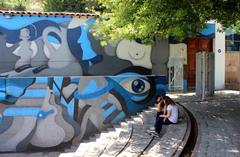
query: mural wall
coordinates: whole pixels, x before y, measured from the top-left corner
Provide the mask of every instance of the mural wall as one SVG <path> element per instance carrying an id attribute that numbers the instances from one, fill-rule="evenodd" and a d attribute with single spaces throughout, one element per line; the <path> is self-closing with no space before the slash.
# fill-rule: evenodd
<path id="1" fill-rule="evenodd" d="M 138 112 L 150 105 L 153 105 L 154 98 L 156 93 L 165 94 L 161 87 L 156 89 L 156 82 L 163 82 L 165 77 L 146 77 L 146 76 L 128 72 L 129 73 L 122 73 L 118 75 L 110 77 L 54 77 L 50 78 L 46 77 L 26 78 L 11 78 L 1 79 L 1 89 L 0 114 L 0 151 L 4 152 L 9 151 L 18 151 L 27 150 L 28 148 L 37 147 L 43 148 L 54 147 L 67 142 L 71 141 L 75 138 L 81 139 L 101 130 L 105 124 L 113 123 L 117 123 L 125 118 Z"/>
<path id="2" fill-rule="evenodd" d="M 94 22 L 96 18 L 85 18 L 87 17 L 75 18 L 66 16 L 62 17 L 48 16 L 16 16 L 7 17 L 2 15 L 0 18 L 0 140 L 0 152 L 19 151 L 23 151 L 35 148 L 48 148 L 57 147 L 77 139 L 82 139 L 101 130 L 105 125 L 117 123 L 129 116 L 135 114 L 153 104 L 156 94 L 164 94 L 166 80 L 165 76 L 152 76 L 152 69 L 160 64 L 167 64 L 153 60 L 154 56 L 159 54 L 150 46 L 140 44 L 134 41 L 121 40 L 116 43 L 102 47 L 97 39 L 89 32 L 89 28 Z"/>
<path id="3" fill-rule="evenodd" d="M 7 77 L 40 76 L 67 76 L 92 75 L 114 75 L 124 69 L 134 66 L 140 66 L 151 70 L 153 68 L 152 63 L 152 59 L 156 55 L 156 52 L 152 53 L 152 49 L 151 46 L 140 44 L 134 41 L 120 40 L 119 42 L 102 47 L 99 42 L 88 30 L 94 22 L 95 18 L 80 17 L 82 18 L 63 17 L 27 16 L 12 16 L 10 17 L 0 16 L 0 45 L 1 49 L 0 54 L 0 77 Z M 162 63 L 156 63 L 157 65 Z"/>

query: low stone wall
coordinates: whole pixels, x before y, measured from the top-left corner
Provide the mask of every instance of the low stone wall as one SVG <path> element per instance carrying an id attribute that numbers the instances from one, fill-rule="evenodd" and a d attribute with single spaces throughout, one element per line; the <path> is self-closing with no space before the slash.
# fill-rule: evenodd
<path id="1" fill-rule="evenodd" d="M 225 74 L 225 84 L 227 89 L 231 89 L 240 90 L 240 52 L 237 52 L 227 51 L 226 56 L 225 69 L 226 67 Z"/>

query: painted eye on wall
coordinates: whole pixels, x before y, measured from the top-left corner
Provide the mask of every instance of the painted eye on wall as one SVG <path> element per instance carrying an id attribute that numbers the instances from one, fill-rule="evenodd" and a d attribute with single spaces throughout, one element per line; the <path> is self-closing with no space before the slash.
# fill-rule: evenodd
<path id="1" fill-rule="evenodd" d="M 150 87 L 150 83 L 146 80 L 141 78 L 128 78 L 123 80 L 122 79 L 121 83 L 120 83 L 122 87 L 130 93 L 132 94 L 139 95 L 145 94 L 145 93 L 149 91 Z"/>
<path id="2" fill-rule="evenodd" d="M 133 91 L 137 93 L 142 93 L 143 92 L 145 88 L 145 84 L 143 80 L 139 79 L 137 79 L 133 81 L 131 85 Z"/>

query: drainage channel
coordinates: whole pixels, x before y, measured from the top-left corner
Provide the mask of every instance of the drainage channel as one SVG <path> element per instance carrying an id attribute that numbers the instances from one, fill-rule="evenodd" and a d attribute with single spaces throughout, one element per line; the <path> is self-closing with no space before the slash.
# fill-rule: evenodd
<path id="1" fill-rule="evenodd" d="M 185 146 L 179 156 L 180 157 L 190 157 L 194 156 L 194 149 L 197 141 L 198 133 L 198 127 L 197 122 L 195 118 L 191 112 L 184 106 L 182 105 L 178 102 L 176 103 L 181 106 L 182 106 L 189 116 L 190 118 L 190 125 L 191 129 L 190 134 Z"/>
<path id="2" fill-rule="evenodd" d="M 131 139 L 132 139 L 134 129 L 132 124 L 131 130 L 131 133 L 129 138 L 125 145 L 124 146 L 118 153 L 115 157 L 116 157 L 124 151 L 129 144 Z"/>

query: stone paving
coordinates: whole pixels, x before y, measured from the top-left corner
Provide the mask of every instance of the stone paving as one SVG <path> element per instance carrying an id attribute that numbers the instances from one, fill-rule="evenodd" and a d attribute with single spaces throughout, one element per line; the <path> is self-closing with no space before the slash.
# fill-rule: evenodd
<path id="1" fill-rule="evenodd" d="M 240 91 L 220 91 L 215 93 L 214 97 L 207 97 L 205 101 L 203 101 L 198 97 L 194 95 L 184 94 L 169 94 L 170 97 L 175 98 L 175 100 L 179 102 L 190 110 L 193 114 L 197 120 L 199 129 L 199 137 L 197 142 L 198 144 L 196 148 L 195 155 L 197 157 L 240 157 Z"/>

